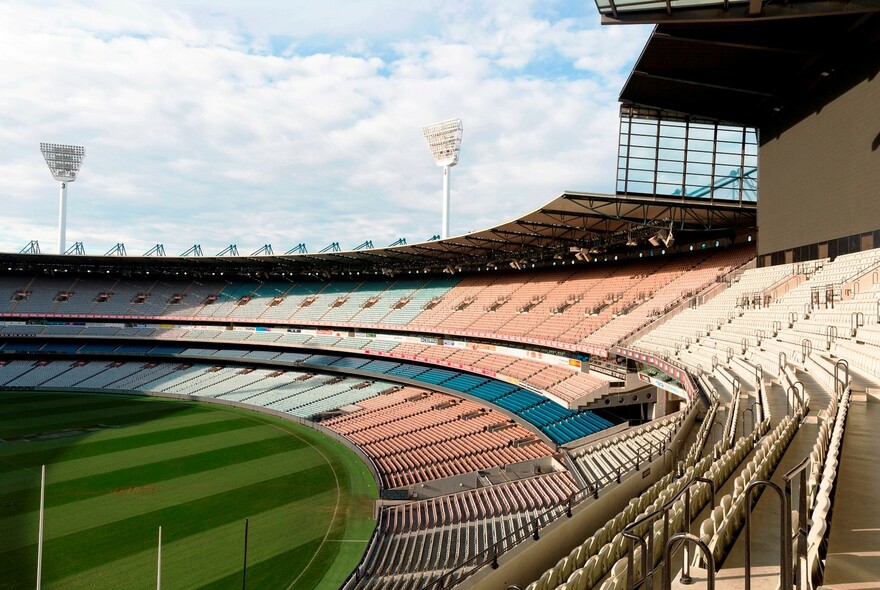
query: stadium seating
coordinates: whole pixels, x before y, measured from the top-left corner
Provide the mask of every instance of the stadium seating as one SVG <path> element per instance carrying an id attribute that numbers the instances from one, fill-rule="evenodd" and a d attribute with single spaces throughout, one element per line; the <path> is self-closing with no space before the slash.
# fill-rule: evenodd
<path id="1" fill-rule="evenodd" d="M 719 489 L 718 503 L 693 520 L 691 531 L 701 535 L 719 561 L 736 548 L 745 507 L 743 491 L 750 481 L 771 476 L 789 444 L 806 437 L 812 450 L 809 471 L 810 517 L 808 564 L 814 583 L 821 580 L 842 437 L 853 388 L 841 388 L 838 360 L 845 357 L 850 381 L 869 382 L 880 364 L 880 331 L 876 304 L 880 286 L 858 282 L 878 267 L 880 252 L 873 251 L 814 262 L 726 272 L 742 266 L 742 250 L 706 253 L 686 259 L 651 260 L 597 277 L 569 269 L 518 274 L 518 283 L 504 273 L 438 279 L 365 281 L 346 283 L 210 283 L 65 280 L 54 277 L 0 278 L 0 290 L 9 294 L 8 320 L 48 313 L 113 314 L 248 321 L 261 319 L 341 327 L 347 324 L 468 333 L 497 331 L 499 340 L 540 336 L 525 316 L 553 304 L 561 318 L 546 320 L 571 343 L 624 344 L 687 366 L 707 398 L 706 413 L 675 473 L 665 478 L 533 584 L 533 588 L 619 587 L 627 573 L 622 530 L 641 515 L 650 515 L 672 500 L 672 524 L 684 531 L 679 494 L 690 476 L 707 473 Z M 600 416 L 563 407 L 607 386 L 607 380 L 561 365 L 480 348 L 384 339 L 380 335 L 336 330 L 276 332 L 205 326 L 187 328 L 59 323 L 43 324 L 6 323 L 0 350 L 15 360 L 0 360 L 0 387 L 173 393 L 255 406 L 314 420 L 358 445 L 378 469 L 384 488 L 403 491 L 411 501 L 383 509 L 375 548 L 360 569 L 359 586 L 414 588 L 443 574 L 458 580 L 456 565 L 491 548 L 578 489 L 612 485 L 621 472 L 662 451 L 683 420 L 680 413 L 582 447 L 563 449 L 565 461 L 544 475 L 488 482 L 464 491 L 419 499 L 418 485 L 500 470 L 504 465 L 543 464 L 558 454 L 547 442 L 566 445 L 614 425 Z M 798 430 L 796 415 L 820 407 L 816 430 Z M 682 307 L 682 296 L 709 286 L 695 308 Z M 609 289 L 628 288 L 600 296 L 585 293 L 592 279 Z M 694 491 L 694 513 L 709 500 L 707 491 Z M 609 316 L 596 325 L 583 311 Z M 400 377 L 424 387 L 394 383 Z M 565 324 L 581 313 L 579 327 Z M 354 373 L 332 375 L 333 368 Z M 517 305 L 513 320 L 504 316 Z"/>

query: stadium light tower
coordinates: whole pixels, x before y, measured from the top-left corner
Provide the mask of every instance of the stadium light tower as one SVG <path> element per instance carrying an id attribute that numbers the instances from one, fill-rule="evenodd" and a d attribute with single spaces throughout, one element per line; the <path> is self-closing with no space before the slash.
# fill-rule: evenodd
<path id="1" fill-rule="evenodd" d="M 458 117 L 423 127 L 423 133 L 428 145 L 437 165 L 443 167 L 443 193 L 441 239 L 447 238 L 449 233 L 450 185 L 450 167 L 457 165 L 462 135 L 462 123 Z"/>
<path id="2" fill-rule="evenodd" d="M 64 254 L 66 245 L 66 215 L 67 183 L 75 181 L 78 172 L 82 164 L 85 154 L 85 148 L 81 146 L 65 145 L 46 143 L 41 143 L 40 148 L 44 158 L 55 180 L 60 181 L 59 214 L 59 254 Z"/>

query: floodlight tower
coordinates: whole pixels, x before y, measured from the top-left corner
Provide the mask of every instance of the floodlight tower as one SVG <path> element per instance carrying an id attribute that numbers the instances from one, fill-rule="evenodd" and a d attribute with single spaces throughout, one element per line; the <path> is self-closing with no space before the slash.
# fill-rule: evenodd
<path id="1" fill-rule="evenodd" d="M 40 149 L 54 179 L 60 182 L 59 213 L 59 254 L 64 254 L 66 245 L 66 215 L 67 183 L 75 181 L 78 172 L 82 164 L 85 154 L 85 148 L 81 146 L 65 145 L 46 143 L 40 143 Z"/>
<path id="2" fill-rule="evenodd" d="M 428 145 L 437 165 L 443 167 L 443 193 L 441 239 L 447 238 L 449 231 L 450 185 L 450 167 L 457 165 L 462 135 L 462 123 L 458 117 L 423 127 L 423 133 Z"/>

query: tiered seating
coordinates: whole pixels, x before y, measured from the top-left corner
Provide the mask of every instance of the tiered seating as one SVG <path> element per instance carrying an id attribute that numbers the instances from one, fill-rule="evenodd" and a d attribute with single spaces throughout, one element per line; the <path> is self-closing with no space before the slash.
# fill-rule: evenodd
<path id="1" fill-rule="evenodd" d="M 382 520 L 382 529 L 385 534 L 398 534 L 447 526 L 519 512 L 548 509 L 564 504 L 578 489 L 568 472 L 553 473 L 475 489 L 385 508 Z"/>
<path id="2" fill-rule="evenodd" d="M 337 280 L 322 282 L 307 278 L 294 281 L 237 279 L 233 282 L 180 280 L 140 281 L 108 279 L 4 278 L 0 290 L 8 294 L 6 311 L 23 314 L 57 313 L 79 315 L 195 317 L 228 321 L 261 319 L 267 322 L 381 328 L 403 327 L 420 331 L 473 334 L 516 340 L 535 338 L 567 344 L 592 342 L 592 334 L 607 324 L 606 331 L 597 335 L 597 342 L 605 346 L 644 323 L 654 313 L 728 269 L 750 246 L 741 246 L 727 250 L 713 250 L 708 261 L 704 252 L 676 257 L 655 257 L 620 265 L 587 265 L 571 269 L 521 273 L 496 272 L 471 275 L 464 278 Z M 698 269 L 682 278 L 682 273 L 697 264 Z"/>
<path id="3" fill-rule="evenodd" d="M 584 481 L 593 488 L 603 487 L 607 482 L 636 469 L 644 462 L 661 455 L 683 420 L 684 415 L 680 413 L 648 423 L 644 426 L 628 430 L 624 433 L 598 443 L 573 450 L 569 453 L 573 463 Z"/>
<path id="4" fill-rule="evenodd" d="M 358 588 L 386 587 L 402 576 L 408 581 L 403 587 L 416 588 L 422 583 L 475 556 L 484 554 L 495 544 L 499 552 L 514 542 L 509 536 L 526 526 L 541 512 L 564 504 L 577 489 L 570 477 L 564 471 L 397 506 L 384 509 L 379 520 L 382 533 L 379 549 L 363 568 L 370 573 L 359 582 Z"/>
<path id="5" fill-rule="evenodd" d="M 847 388 L 843 391 L 839 403 L 836 395 L 825 410 L 818 437 L 810 455 L 811 465 L 807 490 L 808 495 L 807 499 L 809 530 L 807 534 L 807 568 L 810 587 L 818 587 L 822 585 L 824 569 L 823 565 L 830 522 L 830 514 L 836 483 L 844 430 L 851 397 L 851 389 Z"/>
<path id="6" fill-rule="evenodd" d="M 490 466 L 518 462 L 549 455 L 551 450 L 527 430 L 479 404 L 438 393 L 420 393 L 410 387 L 380 397 L 384 405 L 378 410 L 366 408 L 351 414 L 326 421 L 325 425 L 343 434 L 360 446 L 374 461 L 382 472 L 387 486 L 393 488 L 480 470 Z M 514 441 L 530 441 L 520 446 L 513 446 Z"/>
<path id="7" fill-rule="evenodd" d="M 689 259 L 677 260 L 663 271 L 674 275 L 673 280 L 660 280 L 659 273 L 652 276 L 653 286 L 653 296 L 633 309 L 602 326 L 588 338 L 590 343 L 605 346 L 610 346 L 624 339 L 654 319 L 658 318 L 671 308 L 716 282 L 725 274 L 747 263 L 754 252 L 747 244 L 726 249 L 695 264 Z"/>

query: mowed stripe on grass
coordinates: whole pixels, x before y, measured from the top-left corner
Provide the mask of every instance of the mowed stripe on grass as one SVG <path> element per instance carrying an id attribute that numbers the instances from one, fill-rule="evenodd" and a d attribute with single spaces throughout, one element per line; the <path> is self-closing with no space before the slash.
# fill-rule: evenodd
<path id="1" fill-rule="evenodd" d="M 283 432 L 268 426 L 250 422 L 247 427 L 240 430 L 206 435 L 164 443 L 159 443 L 143 447 L 137 446 L 129 449 L 93 455 L 65 461 L 63 456 L 56 462 L 52 456 L 43 456 L 41 462 L 36 464 L 18 464 L 13 455 L 0 458 L 5 467 L 14 467 L 19 471 L 38 472 L 42 464 L 52 463 L 52 481 L 57 482 L 116 471 L 149 463 L 169 460 L 182 456 L 198 454 L 207 450 L 216 450 L 243 444 L 252 444 L 283 436 Z M 4 473 L 3 482 L 0 486 L 0 491 L 12 491 L 24 485 L 22 476 L 6 478 Z"/>
<path id="2" fill-rule="evenodd" d="M 121 419 L 121 427 L 67 438 L 67 446 L 59 446 L 59 439 L 16 444 L 23 448 L 17 453 L 0 443 L 0 462 L 5 470 L 19 458 L 25 465 L 0 476 L 0 528 L 15 534 L 0 536 L 0 570 L 13 574 L 0 578 L 0 588 L 33 588 L 35 575 L 39 467 L 34 462 L 46 459 L 48 480 L 44 552 L 44 580 L 46 588 L 96 588 L 139 587 L 142 574 L 144 588 L 155 584 L 155 548 L 157 527 L 162 525 L 168 559 L 163 567 L 169 588 L 212 586 L 234 576 L 240 567 L 244 517 L 251 518 L 252 534 L 249 550 L 255 585 L 259 579 L 286 587 L 306 564 L 311 565 L 301 587 L 338 587 L 337 578 L 356 564 L 365 544 L 353 555 L 339 553 L 338 543 L 323 543 L 325 537 L 367 539 L 374 525 L 370 515 L 376 489 L 364 466 L 342 446 L 316 433 L 281 420 L 241 411 L 153 399 L 79 395 L 85 404 L 55 404 L 46 416 L 50 424 L 97 424 L 87 406 L 101 415 L 103 425 Z M 118 404 L 111 415 L 94 404 L 100 398 L 151 407 L 126 411 Z M 220 414 L 225 420 L 192 419 L 203 414 Z M 36 432 L 46 432 L 42 425 L 28 422 Z M 163 434 L 174 440 L 160 443 Z M 134 416 L 145 417 L 145 422 L 133 421 Z M 6 396 L 0 393 L 0 408 Z"/>

